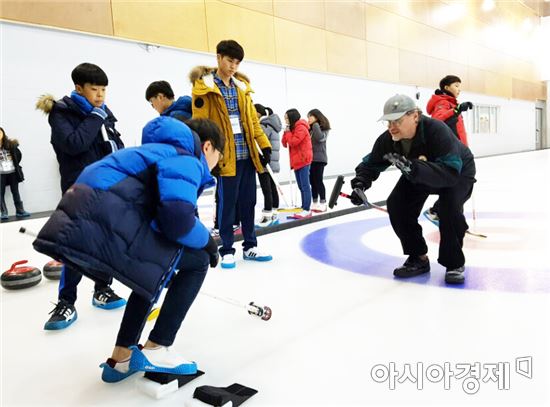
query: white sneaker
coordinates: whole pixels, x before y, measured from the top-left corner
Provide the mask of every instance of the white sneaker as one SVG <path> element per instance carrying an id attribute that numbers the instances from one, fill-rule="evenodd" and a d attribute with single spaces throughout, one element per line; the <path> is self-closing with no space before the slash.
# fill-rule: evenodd
<path id="1" fill-rule="evenodd" d="M 318 205 L 317 210 L 320 212 L 326 212 L 327 210 L 327 206 L 326 202 L 322 202 Z"/>
<path id="2" fill-rule="evenodd" d="M 272 220 L 274 221 L 278 221 L 278 212 L 275 208 L 272 212 Z"/>
<path id="3" fill-rule="evenodd" d="M 261 251 L 256 247 L 253 247 L 243 252 L 243 256 L 244 260 L 249 260 L 263 262 L 270 261 L 272 260 L 272 256 Z"/>
<path id="4" fill-rule="evenodd" d="M 189 364 L 193 363 L 175 352 L 169 347 L 159 346 L 161 347 L 149 349 L 144 347 L 141 351 L 143 354 L 149 361 L 152 364 L 159 367 L 172 368 L 179 366 L 183 364 Z"/>
<path id="5" fill-rule="evenodd" d="M 258 223 L 257 226 L 260 227 L 266 227 L 271 225 L 272 223 L 272 212 L 270 211 L 262 211 L 262 217 Z"/>
<path id="6" fill-rule="evenodd" d="M 313 211 L 317 211 L 319 208 L 319 203 L 315 201 L 313 203 L 312 201 L 311 208 L 309 208 Z"/>
<path id="7" fill-rule="evenodd" d="M 229 269 L 230 268 L 235 268 L 236 264 L 234 255 L 232 254 L 227 254 L 223 256 L 222 255 L 221 268 Z"/>

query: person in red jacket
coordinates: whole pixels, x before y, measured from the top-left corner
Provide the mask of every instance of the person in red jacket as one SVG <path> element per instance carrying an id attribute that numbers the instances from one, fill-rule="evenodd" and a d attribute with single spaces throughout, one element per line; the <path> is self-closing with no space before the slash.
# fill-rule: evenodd
<path id="1" fill-rule="evenodd" d="M 283 146 L 289 148 L 290 158 L 290 164 L 295 173 L 297 183 L 301 193 L 301 203 L 302 211 L 292 216 L 291 218 L 300 219 L 312 216 L 310 211 L 312 196 L 309 178 L 310 168 L 313 158 L 313 153 L 311 139 L 309 132 L 309 124 L 303 119 L 301 119 L 300 113 L 295 109 L 290 109 L 285 114 L 284 118 L 287 125 L 283 137 L 281 141 Z"/>
<path id="2" fill-rule="evenodd" d="M 448 75 L 440 80 L 439 87 L 432 96 L 427 105 L 427 112 L 431 117 L 445 122 L 450 127 L 454 134 L 464 145 L 468 146 L 468 142 L 463 119 L 462 112 L 466 111 L 473 108 L 473 104 L 469 102 L 458 103 L 457 99 L 461 91 L 461 80 L 458 76 L 452 75 Z M 432 207 L 426 211 L 426 216 L 433 221 L 439 221 L 438 212 L 438 208 L 439 200 L 437 200 Z"/>

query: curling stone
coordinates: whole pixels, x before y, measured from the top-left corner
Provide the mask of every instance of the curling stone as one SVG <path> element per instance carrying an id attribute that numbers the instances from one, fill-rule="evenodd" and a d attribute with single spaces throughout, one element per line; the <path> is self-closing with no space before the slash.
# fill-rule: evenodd
<path id="1" fill-rule="evenodd" d="M 28 260 L 22 260 L 12 264 L 11 268 L 2 274 L 0 280 L 3 288 L 11 290 L 21 289 L 31 287 L 36 285 L 42 280 L 42 273 L 38 268 L 29 266 L 18 266 L 22 264 L 26 264 Z"/>
<path id="2" fill-rule="evenodd" d="M 43 270 L 43 274 L 45 278 L 52 280 L 60 280 L 62 271 L 63 269 L 63 263 L 59 262 L 55 260 L 51 260 L 44 265 Z"/>

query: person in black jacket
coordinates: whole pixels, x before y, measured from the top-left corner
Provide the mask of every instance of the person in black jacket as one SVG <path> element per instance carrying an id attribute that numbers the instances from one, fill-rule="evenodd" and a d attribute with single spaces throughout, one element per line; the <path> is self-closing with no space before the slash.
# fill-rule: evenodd
<path id="1" fill-rule="evenodd" d="M 24 180 L 23 172 L 20 163 L 22 156 L 18 141 L 14 139 L 10 140 L 5 133 L 4 129 L 0 127 L 0 163 L 1 185 L 0 189 L 1 193 L 1 219 L 4 220 L 8 219 L 8 212 L 5 197 L 6 186 L 9 184 L 16 209 L 16 217 L 19 218 L 31 216 L 25 210 L 19 192 L 18 184 Z"/>
<path id="2" fill-rule="evenodd" d="M 124 147 L 119 133 L 115 128 L 116 118 L 104 103 L 108 78 L 104 71 L 96 65 L 89 63 L 83 63 L 75 67 L 71 74 L 75 89 L 71 94 L 57 101 L 50 95 L 41 96 L 36 106 L 49 115 L 48 120 L 51 127 L 51 141 L 57 157 L 61 179 L 61 190 L 63 194 L 72 186 L 85 167 Z M 77 313 L 74 306 L 77 296 L 77 286 L 83 275 L 71 266 L 64 265 L 59 288 L 59 300 L 44 328 L 50 330 L 65 329 L 77 319 Z M 96 279 L 92 305 L 104 309 L 114 309 L 125 305 L 126 301 L 118 296 L 111 288 L 112 278 L 107 281 Z"/>
<path id="3" fill-rule="evenodd" d="M 462 249 L 464 236 L 468 227 L 463 212 L 463 206 L 472 194 L 476 171 L 474 158 L 469 148 L 460 142 L 445 123 L 422 115 L 412 99 L 405 95 L 394 95 L 384 104 L 384 115 L 379 119 L 387 122 L 388 129 L 377 138 L 371 151 L 355 169 L 356 176 L 351 182 L 352 188 L 358 188 L 364 191 L 377 179 L 380 173 L 393 164 L 403 173 L 387 200 L 387 207 L 392 227 L 399 238 L 404 252 L 408 257 L 404 264 L 394 270 L 394 276 L 402 279 L 430 272 L 430 264 L 427 255 L 427 248 L 418 219 L 424 204 L 430 194 L 439 195 L 440 207 L 440 241 L 438 262 L 446 268 L 445 282 L 452 284 L 464 283 L 465 257 Z M 352 202 L 357 205 L 364 203 L 356 193 L 352 192 Z"/>

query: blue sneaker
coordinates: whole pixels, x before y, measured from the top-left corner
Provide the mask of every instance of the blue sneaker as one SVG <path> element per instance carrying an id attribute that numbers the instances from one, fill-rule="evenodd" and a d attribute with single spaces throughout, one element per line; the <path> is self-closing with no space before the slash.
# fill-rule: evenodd
<path id="1" fill-rule="evenodd" d="M 8 213 L 6 212 L 1 212 L 0 218 L 1 220 L 5 220 L 9 219 Z"/>
<path id="2" fill-rule="evenodd" d="M 134 370 L 129 367 L 129 360 L 121 362 L 117 362 L 113 359 L 109 357 L 106 362 L 101 364 L 99 367 L 103 369 L 101 378 L 104 382 L 109 383 L 115 383 L 123 380 L 137 372 L 139 370 Z"/>
<path id="3" fill-rule="evenodd" d="M 120 297 L 108 286 L 104 287 L 95 291 L 92 300 L 92 305 L 99 308 L 109 310 L 118 308 L 123 306 L 126 304 L 126 300 Z"/>
<path id="4" fill-rule="evenodd" d="M 162 373 L 181 375 L 189 375 L 197 373 L 197 367 L 196 363 L 187 360 L 178 355 L 167 347 L 161 346 L 157 348 L 151 349 L 144 348 L 140 350 L 137 346 L 131 346 L 132 354 L 129 365 L 130 370 L 134 370 L 147 372 Z"/>
<path id="5" fill-rule="evenodd" d="M 244 260 L 249 260 L 263 262 L 270 261 L 272 260 L 272 256 L 259 251 L 257 247 L 253 247 L 243 252 L 243 256 Z"/>
<path id="6" fill-rule="evenodd" d="M 29 213 L 25 211 L 20 211 L 22 212 L 16 212 L 16 217 L 19 218 L 30 217 L 30 213 Z"/>
<path id="7" fill-rule="evenodd" d="M 227 269 L 231 269 L 236 267 L 236 263 L 235 260 L 234 255 L 229 253 L 230 254 L 223 255 L 222 257 L 221 264 L 221 268 Z"/>
<path id="8" fill-rule="evenodd" d="M 77 313 L 73 303 L 71 304 L 64 300 L 60 300 L 56 305 L 54 309 L 50 312 L 51 316 L 44 326 L 44 330 L 58 330 L 65 329 L 77 320 Z"/>

